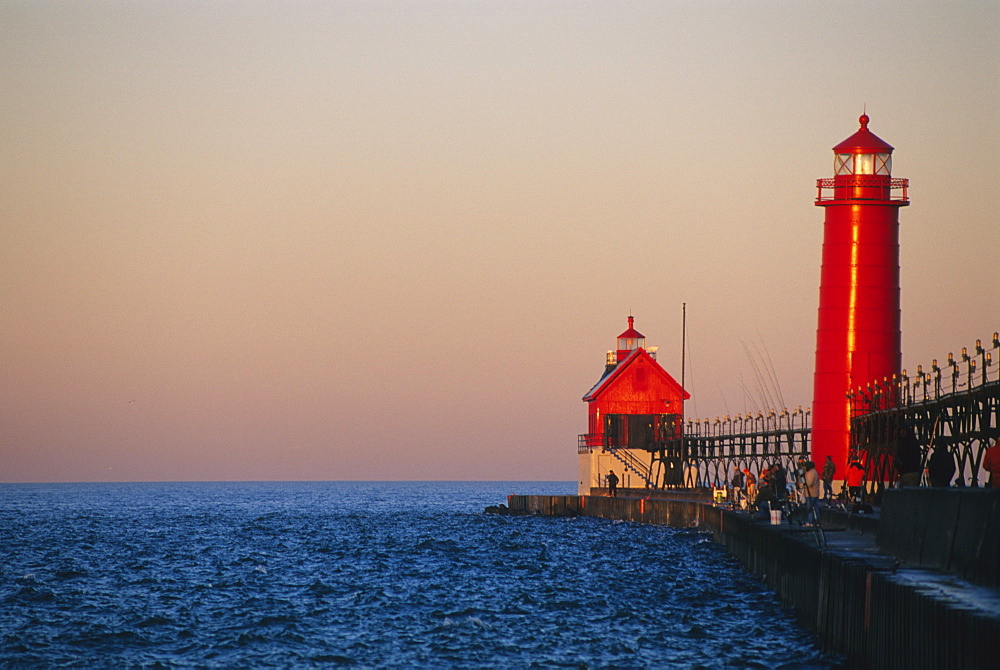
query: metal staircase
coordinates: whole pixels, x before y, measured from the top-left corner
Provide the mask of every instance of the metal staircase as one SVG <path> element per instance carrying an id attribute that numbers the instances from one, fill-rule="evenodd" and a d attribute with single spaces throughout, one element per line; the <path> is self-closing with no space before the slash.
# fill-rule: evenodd
<path id="1" fill-rule="evenodd" d="M 608 448 L 607 451 L 618 461 L 622 464 L 626 471 L 630 471 L 636 474 L 644 483 L 646 488 L 654 488 L 654 483 L 652 479 L 651 464 L 644 463 L 634 454 L 630 450 L 622 448 Z"/>

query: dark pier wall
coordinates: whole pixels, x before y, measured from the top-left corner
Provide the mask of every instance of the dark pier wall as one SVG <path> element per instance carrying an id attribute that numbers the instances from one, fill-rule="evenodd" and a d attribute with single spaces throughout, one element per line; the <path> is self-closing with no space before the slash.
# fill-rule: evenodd
<path id="1" fill-rule="evenodd" d="M 1000 489 L 916 488 L 888 490 L 883 500 L 877 536 L 878 550 L 893 555 L 908 565 L 937 569 L 985 586 L 1000 587 Z"/>
<path id="2" fill-rule="evenodd" d="M 691 501 L 675 499 L 665 499 L 593 496 L 573 496 L 516 495 L 508 497 L 508 505 L 512 514 L 536 514 L 546 516 L 587 516 L 644 523 L 654 523 L 670 525 L 676 527 L 696 527 L 698 523 L 701 505 Z"/>
<path id="3" fill-rule="evenodd" d="M 704 529 L 779 595 L 783 603 L 793 608 L 800 620 L 818 633 L 825 649 L 846 656 L 851 667 L 882 668 L 1000 668 L 995 645 L 1000 643 L 1000 590 L 986 586 L 1000 559 L 991 540 L 1000 490 L 971 501 L 958 495 L 920 508 L 910 492 L 903 490 L 898 497 L 885 496 L 882 523 L 853 522 L 859 531 L 826 530 L 827 547 L 820 549 L 821 537 L 813 530 L 751 521 L 749 516 L 699 501 L 629 497 L 577 496 L 509 496 L 510 513 L 562 516 L 578 515 Z M 971 575 L 983 576 L 978 586 L 940 566 L 954 566 Z M 951 537 L 948 550 L 931 550 L 946 536 Z M 931 509 L 935 520 L 923 519 L 914 509 Z M 906 519 L 903 528 L 885 525 L 896 518 Z M 839 527 L 847 528 L 853 520 L 842 519 Z M 955 518 L 966 520 L 955 528 Z M 941 505 L 956 509 L 941 512 Z M 903 556 L 892 554 L 897 547 Z"/>

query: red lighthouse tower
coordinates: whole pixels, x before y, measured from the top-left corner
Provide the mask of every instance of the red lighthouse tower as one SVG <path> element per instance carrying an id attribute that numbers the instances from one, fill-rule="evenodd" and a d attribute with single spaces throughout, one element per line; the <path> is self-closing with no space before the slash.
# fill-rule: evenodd
<path id="1" fill-rule="evenodd" d="M 850 433 L 850 407 L 846 396 L 849 389 L 900 373 L 901 355 L 898 208 L 908 205 L 906 179 L 891 178 L 892 147 L 868 130 L 869 116 L 861 115 L 859 131 L 834 147 L 834 178 L 817 180 L 818 196 L 815 205 L 825 208 L 825 215 L 812 416 L 813 460 L 820 465 L 828 454 L 833 457 L 838 473 L 845 473 Z M 901 189 L 902 194 L 893 198 L 892 190 Z"/>

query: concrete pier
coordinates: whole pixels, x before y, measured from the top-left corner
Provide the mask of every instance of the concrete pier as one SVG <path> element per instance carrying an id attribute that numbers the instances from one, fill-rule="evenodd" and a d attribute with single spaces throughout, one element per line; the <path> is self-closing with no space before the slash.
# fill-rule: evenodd
<path id="1" fill-rule="evenodd" d="M 855 515 L 823 509 L 822 533 L 809 528 L 751 520 L 748 514 L 719 507 L 703 500 L 683 499 L 682 494 L 649 496 L 623 495 L 613 498 L 602 495 L 578 496 L 509 496 L 510 513 L 556 516 L 586 516 L 702 529 L 711 533 L 712 537 L 776 592 L 786 606 L 793 608 L 800 621 L 817 632 L 825 650 L 846 656 L 851 667 L 874 668 L 995 668 L 1000 662 L 994 646 L 1000 642 L 1000 490 L 905 489 L 888 491 L 876 515 Z"/>

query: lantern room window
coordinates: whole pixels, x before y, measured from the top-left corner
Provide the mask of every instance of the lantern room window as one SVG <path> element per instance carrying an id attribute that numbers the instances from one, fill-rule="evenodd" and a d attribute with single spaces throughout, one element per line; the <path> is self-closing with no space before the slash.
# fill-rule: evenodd
<path id="1" fill-rule="evenodd" d="M 627 337 L 629 338 L 618 338 L 618 350 L 633 350 L 639 348 L 644 348 L 644 344 L 645 338 Z"/>
<path id="2" fill-rule="evenodd" d="M 835 166 L 834 175 L 848 175 L 853 173 L 853 154 L 835 154 Z"/>
<path id="3" fill-rule="evenodd" d="M 868 175 L 874 174 L 874 154 L 857 154 L 855 157 L 855 168 L 854 173 Z"/>
<path id="4" fill-rule="evenodd" d="M 891 153 L 880 153 L 875 155 L 875 174 L 885 175 L 889 176 L 891 173 L 892 158 Z"/>
<path id="5" fill-rule="evenodd" d="M 835 154 L 835 162 L 834 175 L 891 175 L 891 153 L 861 154 Z"/>

